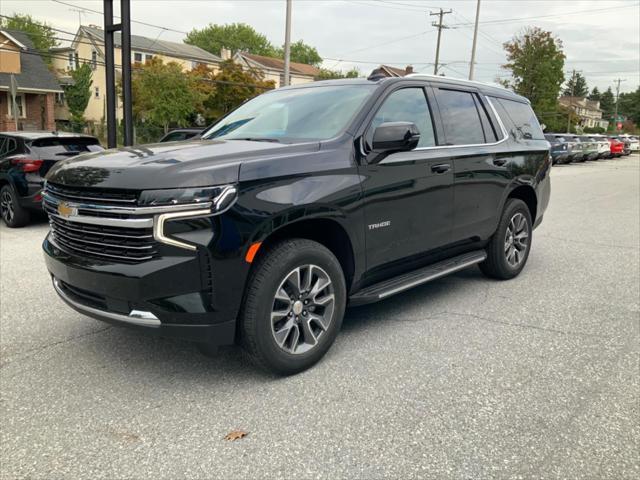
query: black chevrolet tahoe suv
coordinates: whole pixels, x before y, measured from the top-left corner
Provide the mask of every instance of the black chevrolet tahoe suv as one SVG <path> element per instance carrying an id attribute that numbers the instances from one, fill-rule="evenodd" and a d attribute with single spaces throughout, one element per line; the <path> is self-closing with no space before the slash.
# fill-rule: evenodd
<path id="1" fill-rule="evenodd" d="M 107 322 L 192 340 L 208 351 L 222 344 L 241 343 L 257 364 L 280 374 L 291 374 L 309 368 L 327 352 L 339 332 L 346 307 L 375 302 L 475 264 L 489 277 L 506 280 L 520 274 L 530 252 L 533 230 L 541 221 L 550 197 L 550 147 L 527 100 L 503 89 L 478 83 L 417 75 L 400 78 L 325 81 L 271 91 L 246 103 L 206 130 L 198 140 L 120 148 L 81 156 L 58 163 L 48 174 L 44 202 L 52 228 L 43 245 L 46 263 L 59 297 L 79 312 Z"/>

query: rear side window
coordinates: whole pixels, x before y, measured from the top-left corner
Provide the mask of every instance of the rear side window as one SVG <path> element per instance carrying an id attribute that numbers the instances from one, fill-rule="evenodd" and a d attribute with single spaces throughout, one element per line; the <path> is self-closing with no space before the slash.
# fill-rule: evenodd
<path id="1" fill-rule="evenodd" d="M 417 147 L 422 147 L 435 146 L 435 139 L 431 117 L 425 94 L 423 88 L 415 87 L 398 90 L 390 94 L 376 113 L 367 132 L 366 139 L 369 146 L 372 145 L 373 134 L 375 129 L 383 123 L 403 121 L 408 122 L 414 122 L 420 133 L 420 140 Z"/>
<path id="2" fill-rule="evenodd" d="M 183 140 L 187 138 L 185 132 L 172 132 L 174 133 L 170 133 L 161 141 L 166 142 L 175 141 L 179 141 Z"/>
<path id="3" fill-rule="evenodd" d="M 544 140 L 544 135 L 536 117 L 532 109 L 528 104 L 500 98 L 501 99 L 494 99 L 502 105 L 515 128 L 517 133 L 517 138 L 522 139 Z"/>
<path id="4" fill-rule="evenodd" d="M 96 138 L 88 137 L 53 137 L 49 138 L 43 138 L 35 140 L 31 143 L 31 149 L 42 158 L 61 156 L 71 156 L 77 154 L 89 152 L 94 152 L 103 150 Z"/>
<path id="5" fill-rule="evenodd" d="M 481 144 L 486 142 L 483 126 L 474 97 L 473 93 L 468 92 L 444 89 L 436 89 L 438 106 L 440 110 L 447 145 L 462 145 Z"/>

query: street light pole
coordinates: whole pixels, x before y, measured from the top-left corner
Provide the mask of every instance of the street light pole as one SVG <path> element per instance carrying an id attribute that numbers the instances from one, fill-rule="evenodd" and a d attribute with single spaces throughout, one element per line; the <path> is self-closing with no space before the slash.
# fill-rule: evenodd
<path id="1" fill-rule="evenodd" d="M 284 56 L 284 73 L 283 86 L 288 86 L 290 83 L 290 47 L 291 25 L 291 14 L 292 0 L 286 0 L 286 18 L 285 33 Z"/>
<path id="2" fill-rule="evenodd" d="M 478 30 L 480 9 L 480 5 L 481 1 L 477 0 L 477 4 L 475 22 L 473 39 L 471 57 L 469 76 L 469 80 L 473 80 L 476 50 Z"/>

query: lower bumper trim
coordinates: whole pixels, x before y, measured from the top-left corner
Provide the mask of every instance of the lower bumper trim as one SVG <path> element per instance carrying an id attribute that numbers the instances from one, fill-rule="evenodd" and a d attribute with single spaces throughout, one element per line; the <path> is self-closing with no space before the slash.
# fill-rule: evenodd
<path id="1" fill-rule="evenodd" d="M 76 310 L 89 316 L 95 317 L 107 320 L 122 322 L 128 324 L 149 327 L 159 327 L 161 324 L 160 320 L 149 311 L 132 310 L 128 315 L 119 314 L 98 309 L 82 304 L 72 299 L 62 288 L 58 279 L 53 276 L 53 284 L 54 288 L 63 301 Z"/>

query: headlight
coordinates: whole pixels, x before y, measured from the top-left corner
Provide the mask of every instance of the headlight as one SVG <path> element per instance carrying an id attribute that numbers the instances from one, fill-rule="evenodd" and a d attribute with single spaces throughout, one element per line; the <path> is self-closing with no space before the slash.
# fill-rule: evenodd
<path id="1" fill-rule="evenodd" d="M 166 244 L 190 250 L 196 250 L 196 245 L 173 238 L 167 235 L 165 231 L 165 223 L 170 221 L 203 217 L 220 214 L 230 208 L 237 198 L 237 187 L 230 185 L 225 186 L 178 189 L 152 190 L 143 191 L 139 199 L 139 205 L 145 207 L 167 206 L 167 213 L 162 213 L 154 217 L 153 235 L 156 241 Z M 180 207 L 174 212 L 170 211 L 171 206 Z"/>

